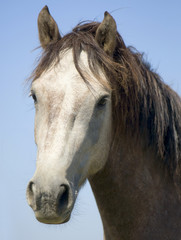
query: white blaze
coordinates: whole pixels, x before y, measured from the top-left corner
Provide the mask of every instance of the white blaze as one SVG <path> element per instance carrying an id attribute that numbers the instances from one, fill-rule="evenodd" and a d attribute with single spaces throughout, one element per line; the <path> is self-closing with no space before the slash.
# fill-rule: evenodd
<path id="1" fill-rule="evenodd" d="M 100 170 L 104 165 L 107 159 L 111 137 L 111 94 L 95 77 L 90 71 L 88 65 L 87 54 L 83 51 L 80 58 L 81 64 L 89 77 L 90 86 L 88 87 L 75 68 L 71 49 L 61 57 L 62 58 L 58 64 L 47 71 L 38 79 L 33 82 L 31 91 L 35 93 L 37 100 L 36 106 L 35 127 L 35 140 L 38 148 L 37 157 L 37 167 L 35 177 L 44 182 L 46 188 L 52 184 L 50 183 L 56 181 L 56 178 L 65 178 L 75 186 L 75 189 L 79 189 L 80 185 L 84 182 L 86 178 Z M 106 95 L 109 96 L 105 107 L 97 107 L 98 99 Z M 101 74 L 104 79 L 106 81 L 105 76 Z"/>

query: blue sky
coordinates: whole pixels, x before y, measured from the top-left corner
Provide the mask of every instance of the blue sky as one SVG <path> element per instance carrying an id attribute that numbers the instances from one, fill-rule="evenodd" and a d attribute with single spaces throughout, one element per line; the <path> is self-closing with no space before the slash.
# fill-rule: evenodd
<path id="1" fill-rule="evenodd" d="M 39 56 L 40 50 L 33 51 L 39 44 L 37 26 L 37 15 L 44 5 L 48 5 L 51 13 L 58 24 L 62 34 L 66 34 L 79 22 L 85 20 L 94 20 L 101 21 L 105 10 L 111 12 L 117 23 L 118 30 L 125 41 L 126 45 L 132 45 L 142 52 L 145 52 L 147 59 L 162 77 L 164 81 L 180 94 L 181 92 L 181 63 L 180 59 L 181 53 L 181 1 L 177 0 L 154 0 L 150 1 L 140 0 L 109 0 L 99 1 L 95 0 L 85 1 L 76 1 L 70 0 L 62 1 L 58 0 L 40 1 L 35 0 L 27 1 L 19 0 L 13 1 L 8 0 L 6 1 L 1 1 L 0 27 L 1 31 L 0 44 L 0 60 L 1 72 L 0 81 L 1 85 L 0 102 L 0 185 L 0 240 L 30 240 L 34 239 L 53 240 L 63 239 L 95 240 L 102 239 L 102 227 L 100 219 L 92 193 L 88 184 L 82 189 L 71 220 L 66 225 L 56 226 L 49 226 L 38 223 L 35 219 L 32 211 L 27 204 L 25 194 L 27 183 L 35 171 L 36 150 L 33 133 L 34 111 L 32 100 L 28 98 L 27 92 L 27 88 L 24 84 L 25 79 L 29 76 L 35 65 L 35 59 Z"/>

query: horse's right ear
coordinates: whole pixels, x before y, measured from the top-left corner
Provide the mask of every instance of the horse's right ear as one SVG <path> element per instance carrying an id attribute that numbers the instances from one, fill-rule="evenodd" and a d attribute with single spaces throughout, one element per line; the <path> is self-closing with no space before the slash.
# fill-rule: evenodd
<path id="1" fill-rule="evenodd" d="M 96 34 L 95 38 L 99 45 L 108 55 L 112 56 L 116 47 L 116 40 L 117 28 L 116 23 L 112 16 L 106 11 L 104 14 L 104 18 L 102 22 L 99 26 L 96 32 Z"/>
<path id="2" fill-rule="evenodd" d="M 39 38 L 42 48 L 46 48 L 48 44 L 52 42 L 56 42 L 57 40 L 61 39 L 61 38 L 58 27 L 55 21 L 51 15 L 50 14 L 49 10 L 47 6 L 45 6 L 41 11 L 39 14 L 38 18 L 38 22 Z"/>

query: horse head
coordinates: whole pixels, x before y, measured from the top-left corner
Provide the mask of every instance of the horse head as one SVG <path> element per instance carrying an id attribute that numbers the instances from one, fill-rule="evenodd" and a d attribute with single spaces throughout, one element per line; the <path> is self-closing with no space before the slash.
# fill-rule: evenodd
<path id="1" fill-rule="evenodd" d="M 87 53 L 84 49 L 79 52 L 78 64 L 81 69 L 81 75 L 76 64 L 75 57 L 71 47 L 66 47 L 64 50 L 59 52 L 58 61 L 53 61 L 46 70 L 41 73 L 32 83 L 31 90 L 31 95 L 34 101 L 36 111 L 35 120 L 35 140 L 37 147 L 37 162 L 35 174 L 29 183 L 27 189 L 27 199 L 29 204 L 35 212 L 36 217 L 40 222 L 57 224 L 65 222 L 69 220 L 77 195 L 81 187 L 88 178 L 95 174 L 103 168 L 107 160 L 110 148 L 111 136 L 111 125 L 112 121 L 111 112 L 111 90 L 105 72 L 98 68 L 97 74 L 93 74 L 89 65 L 89 58 Z M 63 46 L 65 39 L 61 37 L 56 23 L 50 14 L 48 8 L 44 7 L 40 13 L 38 19 L 39 37 L 41 45 L 45 52 L 49 51 L 51 56 L 50 48 L 56 48 L 58 41 Z M 94 38 L 98 48 L 109 57 L 113 54 L 116 42 L 116 25 L 114 20 L 106 11 L 104 19 L 97 29 Z M 49 61 L 50 57 L 45 60 Z"/>

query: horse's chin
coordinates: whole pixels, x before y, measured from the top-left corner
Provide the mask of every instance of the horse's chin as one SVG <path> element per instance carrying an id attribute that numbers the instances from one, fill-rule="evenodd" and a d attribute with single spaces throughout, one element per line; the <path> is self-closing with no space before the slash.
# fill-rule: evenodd
<path id="1" fill-rule="evenodd" d="M 38 221 L 45 224 L 63 224 L 69 221 L 71 216 L 71 213 L 67 213 L 66 215 L 62 216 L 57 216 L 59 215 L 53 216 L 44 216 L 41 214 L 37 212 L 35 212 L 35 216 Z"/>

